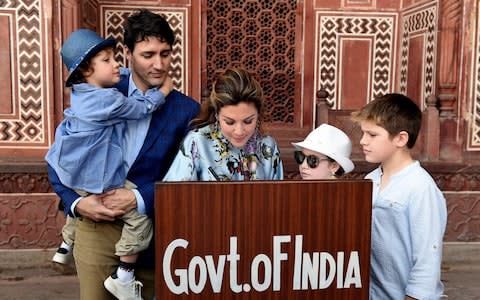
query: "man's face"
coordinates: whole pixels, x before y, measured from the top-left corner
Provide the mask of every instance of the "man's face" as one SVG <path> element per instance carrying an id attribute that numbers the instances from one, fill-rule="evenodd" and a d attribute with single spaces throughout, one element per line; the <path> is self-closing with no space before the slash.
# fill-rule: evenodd
<path id="1" fill-rule="evenodd" d="M 171 65 L 172 55 L 171 57 L 172 48 L 166 41 L 162 41 L 155 37 L 147 37 L 144 41 L 138 42 L 135 44 L 133 52 L 130 52 L 128 48 L 126 48 L 127 59 L 129 60 L 133 79 L 137 87 L 144 92 L 151 87 L 160 87 L 168 74 Z"/>

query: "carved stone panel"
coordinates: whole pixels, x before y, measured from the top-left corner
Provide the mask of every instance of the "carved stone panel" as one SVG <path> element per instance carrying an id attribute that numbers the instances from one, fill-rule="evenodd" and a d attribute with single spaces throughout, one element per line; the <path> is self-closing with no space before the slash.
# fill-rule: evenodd
<path id="1" fill-rule="evenodd" d="M 448 211 L 448 223 L 444 240 L 449 241 L 476 242 L 480 242 L 480 192 L 463 192 L 459 193 L 451 192 L 444 193 L 447 201 Z"/>
<path id="2" fill-rule="evenodd" d="M 328 92 L 327 100 L 333 109 L 358 109 L 376 96 L 392 91 L 395 77 L 394 69 L 395 61 L 395 48 L 397 15 L 393 13 L 387 14 L 380 13 L 366 14 L 355 12 L 340 12 L 316 11 L 316 31 L 317 41 L 315 47 L 315 92 L 322 89 Z"/>
<path id="3" fill-rule="evenodd" d="M 0 194 L 0 249 L 8 249 L 17 248 L 22 249 L 43 248 L 52 248 L 57 246 L 60 240 L 60 233 L 65 220 L 63 213 L 58 210 L 58 198 L 53 194 Z"/>
<path id="4" fill-rule="evenodd" d="M 468 140 L 467 149 L 470 151 L 480 151 L 480 9 L 477 8 L 476 16 L 477 24 L 477 29 L 475 37 L 475 52 L 473 56 L 474 64 L 473 62 L 474 70 L 473 81 L 472 88 L 473 96 L 470 102 L 472 106 L 468 109 L 471 111 L 470 117 L 468 119 Z"/>
<path id="5" fill-rule="evenodd" d="M 400 49 L 399 84 L 399 91 L 416 101 L 422 110 L 426 107 L 426 97 L 435 93 L 436 52 L 438 13 L 438 3 L 433 1 L 421 6 L 414 7 L 403 12 L 401 20 L 401 28 L 402 32 Z"/>
<path id="6" fill-rule="evenodd" d="M 0 156 L 6 157 L 35 156 L 43 156 L 50 143 L 50 132 L 52 128 L 49 109 L 52 105 L 51 88 L 51 66 L 49 60 L 51 48 L 50 42 L 51 38 L 45 18 L 51 17 L 51 1 L 33 1 L 20 0 L 16 1 L 0 1 L 0 36 L 2 42 L 0 46 L 0 73 L 2 77 L 0 85 L 0 96 L 2 100 L 0 106 Z"/>
<path id="7" fill-rule="evenodd" d="M 188 67 L 188 60 L 191 55 L 189 48 L 189 44 L 191 37 L 189 31 L 189 22 L 192 20 L 188 9 L 181 7 L 147 7 L 146 8 L 165 16 L 175 34 L 176 41 L 173 47 L 172 56 L 172 63 L 171 74 L 175 88 L 186 94 L 190 94 L 191 92 L 188 82 L 193 78 Z M 123 36 L 123 24 L 127 17 L 135 10 L 144 6 L 130 6 L 111 4 L 106 5 L 100 5 L 99 8 L 102 16 L 101 21 L 101 31 L 104 36 L 115 38 L 119 43 L 117 47 L 116 59 L 124 66 L 128 65 L 122 46 Z"/>
<path id="8" fill-rule="evenodd" d="M 206 66 L 207 70 L 206 87 L 210 89 L 213 82 L 218 74 L 231 67 L 242 67 L 252 73 L 259 81 L 263 88 L 266 101 L 266 122 L 282 126 L 295 124 L 297 127 L 300 122 L 301 101 L 298 92 L 300 87 L 296 85 L 297 74 L 296 59 L 296 45 L 299 32 L 296 32 L 297 26 L 297 0 L 277 1 L 273 0 L 257 1 L 250 1 L 242 0 L 236 1 L 208 0 L 207 17 Z"/>

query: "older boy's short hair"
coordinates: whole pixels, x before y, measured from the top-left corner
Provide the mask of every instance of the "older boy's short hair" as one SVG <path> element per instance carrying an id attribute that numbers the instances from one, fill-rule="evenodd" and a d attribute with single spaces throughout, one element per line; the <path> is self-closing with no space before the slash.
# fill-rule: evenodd
<path id="1" fill-rule="evenodd" d="M 422 121 L 422 114 L 416 103 L 406 96 L 401 94 L 392 93 L 390 94 L 386 94 L 372 101 L 359 110 L 352 113 L 352 120 L 358 123 L 364 121 L 371 121 L 385 129 L 389 134 L 392 138 L 402 131 L 406 131 L 409 136 L 407 144 L 408 149 L 414 146 L 420 130 Z"/>

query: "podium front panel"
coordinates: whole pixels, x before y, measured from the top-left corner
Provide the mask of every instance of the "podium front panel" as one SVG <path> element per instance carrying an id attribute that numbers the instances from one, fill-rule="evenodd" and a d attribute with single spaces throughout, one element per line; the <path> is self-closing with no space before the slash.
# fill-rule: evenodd
<path id="1" fill-rule="evenodd" d="M 365 180 L 330 180 L 326 181 L 261 181 L 239 182 L 193 182 L 157 183 L 155 191 L 155 222 L 156 272 L 155 287 L 157 299 L 345 299 L 357 300 L 368 299 L 370 249 L 372 183 Z"/>

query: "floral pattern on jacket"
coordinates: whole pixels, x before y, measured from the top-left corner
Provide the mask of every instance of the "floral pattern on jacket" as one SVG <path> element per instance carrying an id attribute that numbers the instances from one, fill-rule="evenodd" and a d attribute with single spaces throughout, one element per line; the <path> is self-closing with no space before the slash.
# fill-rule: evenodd
<path id="1" fill-rule="evenodd" d="M 252 136 L 242 148 L 236 148 L 225 138 L 215 124 L 211 124 L 190 132 L 185 138 L 180 146 L 180 150 L 177 154 L 169 170 L 163 180 L 166 181 L 217 181 L 240 180 L 278 180 L 283 179 L 283 167 L 278 146 L 275 141 L 271 136 L 260 136 L 257 132 Z"/>

